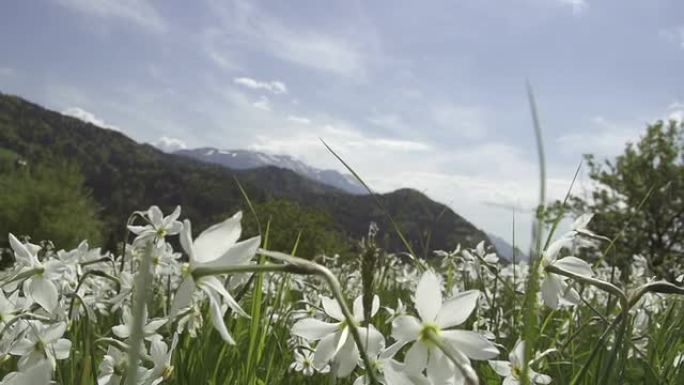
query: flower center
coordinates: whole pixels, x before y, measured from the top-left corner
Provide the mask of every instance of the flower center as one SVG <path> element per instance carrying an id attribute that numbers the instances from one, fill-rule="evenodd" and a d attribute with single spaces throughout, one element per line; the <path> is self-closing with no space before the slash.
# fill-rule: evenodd
<path id="1" fill-rule="evenodd" d="M 418 340 L 421 342 L 429 344 L 430 343 L 440 336 L 441 329 L 437 324 L 431 323 L 424 323 L 419 333 Z"/>

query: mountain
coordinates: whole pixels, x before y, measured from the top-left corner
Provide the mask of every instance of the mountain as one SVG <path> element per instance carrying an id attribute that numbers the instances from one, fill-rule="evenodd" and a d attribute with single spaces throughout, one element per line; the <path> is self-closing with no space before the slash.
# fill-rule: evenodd
<path id="1" fill-rule="evenodd" d="M 390 251 L 405 251 L 399 237 L 395 235 L 385 213 L 377 206 L 376 197 L 392 216 L 416 252 L 421 255 L 427 255 L 431 249 L 454 249 L 458 243 L 472 247 L 482 240 L 489 242 L 487 235 L 447 207 L 431 200 L 416 190 L 405 189 L 376 196 L 351 194 L 304 177 L 291 170 L 271 166 L 240 170 L 203 162 L 177 155 L 165 153 L 150 145 L 137 143 L 120 132 L 107 129 L 49 110 L 20 98 L 0 93 L 0 147 L 18 154 L 29 163 L 47 163 L 62 159 L 66 159 L 78 164 L 94 199 L 98 202 L 107 230 L 107 246 L 111 248 L 121 239 L 127 219 L 133 211 L 143 209 L 155 204 L 167 212 L 177 205 L 183 207 L 183 216 L 191 219 L 195 232 L 242 209 L 249 210 L 235 179 L 239 180 L 254 204 L 271 202 L 278 199 L 291 201 L 304 208 L 318 210 L 329 215 L 336 229 L 351 242 L 365 236 L 371 221 L 376 222 L 385 235 L 384 244 Z"/>
<path id="2" fill-rule="evenodd" d="M 514 249 L 512 245 L 502 238 L 490 233 L 486 234 L 498 252 L 498 255 L 508 261 L 513 261 L 514 253 Z M 524 253 L 516 246 L 515 249 L 515 257 L 516 261 L 528 261 L 529 257 Z"/>
<path id="3" fill-rule="evenodd" d="M 323 170 L 312 167 L 290 156 L 284 155 L 272 155 L 256 151 L 242 150 L 224 150 L 208 147 L 203 148 L 177 150 L 175 154 L 188 157 L 209 163 L 218 164 L 232 169 L 241 170 L 258 168 L 268 166 L 274 166 L 291 170 L 302 176 L 317 182 L 334 187 L 351 194 L 366 194 L 367 192 L 365 188 L 349 174 L 343 174 L 334 170 Z"/>

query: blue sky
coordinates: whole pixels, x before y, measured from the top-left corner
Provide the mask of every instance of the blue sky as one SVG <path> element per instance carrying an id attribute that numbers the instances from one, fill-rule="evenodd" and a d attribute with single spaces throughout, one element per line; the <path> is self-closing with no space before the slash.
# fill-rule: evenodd
<path id="1" fill-rule="evenodd" d="M 136 139 L 169 148 L 208 146 L 251 149 L 292 155 L 317 167 L 342 168 L 317 140 L 323 137 L 379 192 L 411 186 L 446 204 L 484 230 L 511 240 L 511 207 L 518 207 L 516 239 L 526 245 L 529 241 L 529 211 L 536 203 L 538 187 L 536 154 L 525 90 L 526 79 L 533 84 L 540 108 L 549 170 L 548 184 L 551 198 L 564 195 L 583 152 L 605 157 L 617 155 L 628 141 L 637 139 L 648 121 L 684 117 L 684 2 L 673 0 L 572 0 L 324 1 L 39 0 L 6 2 L 0 15 L 0 92 L 17 94 L 57 110 L 119 130 Z M 587 184 L 582 172 L 578 192 Z"/>

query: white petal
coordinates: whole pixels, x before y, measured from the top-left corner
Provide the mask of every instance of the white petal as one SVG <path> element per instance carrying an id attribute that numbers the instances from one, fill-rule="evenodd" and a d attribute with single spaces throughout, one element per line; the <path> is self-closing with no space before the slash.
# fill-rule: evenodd
<path id="1" fill-rule="evenodd" d="M 147 213 L 151 223 L 154 225 L 152 226 L 158 226 L 162 224 L 163 218 L 163 214 L 159 208 L 158 206 L 154 205 L 149 208 Z"/>
<path id="2" fill-rule="evenodd" d="M 437 315 L 436 322 L 441 328 L 447 328 L 459 325 L 466 321 L 475 308 L 480 295 L 480 290 L 470 290 L 458 294 L 446 301 L 441 307 Z"/>
<path id="3" fill-rule="evenodd" d="M 432 380 L 434 384 L 447 384 L 447 381 L 456 373 L 461 373 L 453 365 L 443 353 L 440 349 L 431 349 L 429 361 L 428 359 L 427 370 L 428 377 Z"/>
<path id="4" fill-rule="evenodd" d="M 112 332 L 118 337 L 122 339 L 127 339 L 130 335 L 130 330 L 128 326 L 126 325 L 119 325 L 112 327 Z"/>
<path id="5" fill-rule="evenodd" d="M 144 326 L 144 333 L 145 335 L 149 335 L 155 333 L 157 329 L 158 329 L 165 324 L 166 324 L 167 320 L 165 319 L 156 319 L 158 320 L 153 320 L 148 323 Z"/>
<path id="6" fill-rule="evenodd" d="M 34 276 L 30 284 L 30 294 L 34 301 L 49 312 L 56 308 L 58 304 L 58 293 L 57 289 L 53 283 L 41 276 Z"/>
<path id="7" fill-rule="evenodd" d="M 559 300 L 558 297 L 562 289 L 561 286 L 561 280 L 554 274 L 547 274 L 547 275 L 542 283 L 541 288 L 542 297 L 546 305 L 553 309 L 558 308 L 558 304 Z"/>
<path id="8" fill-rule="evenodd" d="M 224 313 L 221 308 L 218 298 L 212 293 L 207 292 L 209 299 L 211 315 L 211 320 L 214 327 L 219 333 L 225 342 L 231 345 L 235 345 L 235 342 L 229 333 L 225 325 L 223 317 Z"/>
<path id="9" fill-rule="evenodd" d="M 531 370 L 530 371 L 530 379 L 535 383 L 544 385 L 548 384 L 552 381 L 551 377 L 545 374 L 543 374 L 537 373 Z"/>
<path id="10" fill-rule="evenodd" d="M 293 325 L 291 333 L 294 335 L 310 340 L 318 340 L 326 336 L 335 332 L 339 329 L 339 323 L 328 323 L 312 318 L 307 318 L 298 321 Z"/>
<path id="11" fill-rule="evenodd" d="M 442 335 L 444 338 L 453 348 L 462 352 L 470 358 L 477 360 L 486 360 L 495 358 L 499 353 L 496 347 L 489 341 L 476 332 L 465 330 L 448 330 L 446 331 L 442 331 Z"/>
<path id="12" fill-rule="evenodd" d="M 149 353 L 151 357 L 154 362 L 155 366 L 159 366 L 165 364 L 166 358 L 166 354 L 168 350 L 168 346 L 162 339 L 156 339 L 151 342 L 150 347 Z"/>
<path id="13" fill-rule="evenodd" d="M 182 282 L 175 294 L 171 309 L 169 313 L 170 318 L 173 318 L 177 315 L 178 311 L 190 305 L 192 300 L 192 295 L 194 291 L 195 287 L 194 281 L 191 276 L 187 276 Z"/>
<path id="14" fill-rule="evenodd" d="M 239 305 L 228 292 L 218 278 L 214 276 L 208 276 L 200 278 L 197 282 L 197 285 L 204 291 L 209 294 L 211 290 L 221 295 L 228 306 L 234 311 L 238 314 L 244 317 L 250 317 Z"/>
<path id="15" fill-rule="evenodd" d="M 62 337 L 66 329 L 66 322 L 60 322 L 55 324 L 51 325 L 42 331 L 42 339 L 46 342 L 52 342 L 57 340 Z"/>
<path id="16" fill-rule="evenodd" d="M 580 259 L 575 257 L 569 256 L 556 261 L 552 265 L 554 266 L 573 273 L 584 276 L 591 276 L 593 273 L 590 264 Z"/>
<path id="17" fill-rule="evenodd" d="M 440 281 L 433 271 L 426 271 L 422 276 L 417 286 L 415 296 L 415 307 L 422 320 L 425 322 L 433 322 L 435 319 L 442 305 L 442 297 L 440 283 Z"/>
<path id="18" fill-rule="evenodd" d="M 3 384 L 7 385 L 46 385 L 50 384 L 52 370 L 52 366 L 49 360 L 42 360 L 14 376 L 8 381 Z"/>
<path id="19" fill-rule="evenodd" d="M 522 367 L 524 362 L 525 342 L 524 340 L 518 340 L 512 351 L 510 352 L 509 357 L 509 361 L 515 365 Z"/>
<path id="20" fill-rule="evenodd" d="M 379 355 L 381 351 L 385 348 L 385 339 L 383 335 L 370 323 L 367 328 L 360 328 L 360 331 L 362 342 L 369 356 L 374 357 Z"/>
<path id="21" fill-rule="evenodd" d="M 69 356 L 72 344 L 70 340 L 66 339 L 58 339 L 53 345 L 54 352 L 55 358 L 60 360 L 67 359 Z"/>
<path id="22" fill-rule="evenodd" d="M 493 370 L 498 374 L 503 377 L 506 377 L 510 375 L 511 371 L 511 365 L 508 361 L 498 360 L 491 360 L 493 361 L 489 361 L 489 363 Z"/>
<path id="23" fill-rule="evenodd" d="M 354 318 L 358 321 L 364 321 L 364 316 L 363 295 L 360 295 L 354 300 L 353 305 L 353 310 Z M 372 298 L 370 316 L 372 317 L 376 314 L 379 309 L 379 298 L 376 294 Z"/>
<path id="24" fill-rule="evenodd" d="M 36 258 L 31 254 L 24 244 L 19 241 L 14 235 L 10 233 L 8 237 L 9 239 L 10 245 L 13 250 L 15 254 L 15 258 L 22 263 L 26 265 L 32 265 L 37 262 Z"/>
<path id="25" fill-rule="evenodd" d="M 222 256 L 215 260 L 206 263 L 202 263 L 201 266 L 206 267 L 224 267 L 237 265 L 246 263 L 253 258 L 261 242 L 260 236 L 254 237 L 238 243 L 229 248 Z"/>
<path id="26" fill-rule="evenodd" d="M 242 213 L 238 212 L 230 218 L 220 223 L 213 225 L 201 233 L 195 240 L 193 246 L 194 257 L 196 262 L 203 263 L 209 262 L 217 259 L 226 253 L 235 243 L 239 239 L 241 232 L 241 227 L 240 222 L 242 217 Z"/>
<path id="27" fill-rule="evenodd" d="M 336 320 L 341 321 L 346 320 L 337 301 L 328 297 L 321 296 L 321 303 L 326 314 L 332 318 Z"/>
<path id="28" fill-rule="evenodd" d="M 419 342 L 415 342 L 409 349 L 406 354 L 405 359 L 405 368 L 408 373 L 420 373 L 427 366 L 428 352 L 427 347 L 423 344 Z"/>
<path id="29" fill-rule="evenodd" d="M 355 344 L 352 338 L 348 338 L 344 344 L 337 354 L 336 353 L 335 361 L 337 365 L 336 375 L 339 377 L 346 377 L 353 371 L 357 364 L 360 358 L 358 349 Z"/>
<path id="30" fill-rule="evenodd" d="M 333 358 L 339 337 L 339 333 L 334 333 L 336 334 L 331 334 L 321 339 L 316 348 L 314 353 L 313 364 L 315 368 L 319 370 L 325 367 L 329 362 Z"/>
<path id="31" fill-rule="evenodd" d="M 402 341 L 411 341 L 416 340 L 421 329 L 421 325 L 420 321 L 416 318 L 412 316 L 404 315 L 396 318 L 392 323 L 393 326 L 391 335 L 397 340 Z"/>
<path id="32" fill-rule="evenodd" d="M 391 360 L 385 364 L 383 372 L 387 385 L 430 385 L 430 382 L 423 376 L 419 374 L 410 375 L 406 373 L 403 366 L 398 362 Z"/>
<path id="33" fill-rule="evenodd" d="M 195 254 L 193 249 L 194 247 L 192 239 L 192 235 L 191 222 L 186 218 L 183 222 L 183 228 L 179 235 L 179 239 L 182 247 L 185 251 L 189 258 L 190 264 L 193 265 L 196 263 Z"/>
<path id="34" fill-rule="evenodd" d="M 35 342 L 32 341 L 25 338 L 24 338 L 16 342 L 11 348 L 10 352 L 12 355 L 23 356 L 27 355 L 33 350 L 35 346 Z"/>

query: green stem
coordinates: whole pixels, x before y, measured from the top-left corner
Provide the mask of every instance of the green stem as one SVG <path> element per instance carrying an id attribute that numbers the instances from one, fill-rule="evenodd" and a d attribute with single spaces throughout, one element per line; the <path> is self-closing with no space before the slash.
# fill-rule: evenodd
<path id="1" fill-rule="evenodd" d="M 373 368 L 372 362 L 369 357 L 364 346 L 357 326 L 354 317 L 345 300 L 339 282 L 329 269 L 323 266 L 310 261 L 283 253 L 260 249 L 259 253 L 280 261 L 287 263 L 293 267 L 293 272 L 299 274 L 310 274 L 320 276 L 326 281 L 339 305 L 350 329 L 353 338 L 359 350 L 362 359 L 367 369 L 367 374 L 372 384 L 379 384 L 376 374 L 371 368 Z"/>
<path id="2" fill-rule="evenodd" d="M 139 272 L 136 278 L 135 289 L 132 313 L 133 317 L 133 321 L 131 333 L 131 347 L 128 352 L 128 364 L 127 385 L 136 385 L 138 374 L 138 363 L 141 356 L 140 348 L 144 337 L 143 332 L 144 322 L 143 318 L 146 304 L 147 293 L 149 290 L 152 279 L 150 271 L 151 265 L 151 252 L 153 243 L 156 239 L 146 245 L 139 268 Z"/>

